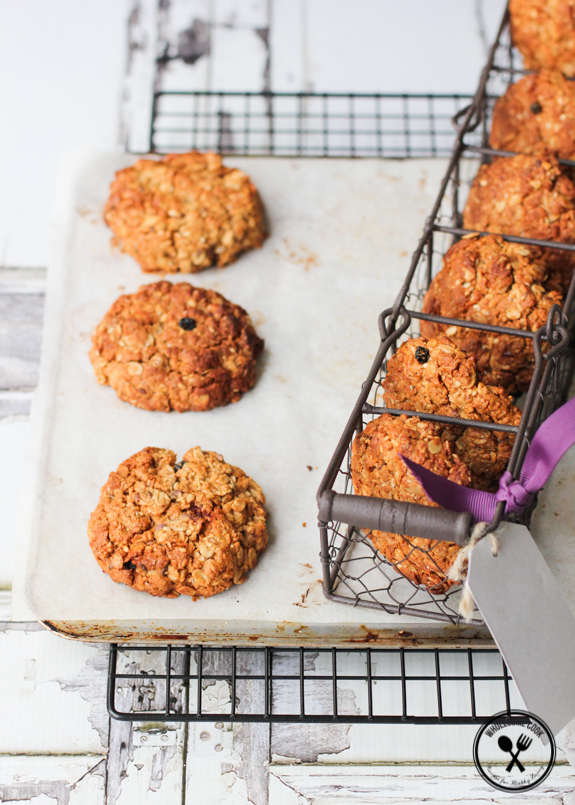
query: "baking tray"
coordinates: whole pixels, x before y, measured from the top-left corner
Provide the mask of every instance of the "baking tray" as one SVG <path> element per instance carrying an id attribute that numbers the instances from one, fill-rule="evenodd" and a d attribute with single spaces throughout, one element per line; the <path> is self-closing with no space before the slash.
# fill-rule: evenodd
<path id="1" fill-rule="evenodd" d="M 442 159 L 397 161 L 329 159 L 227 158 L 227 164 L 247 170 L 262 193 L 271 233 L 263 248 L 245 255 L 226 270 L 211 269 L 193 277 L 170 277 L 217 290 L 247 309 L 266 344 L 256 387 L 237 404 L 209 412 L 172 414 L 146 412 L 122 403 L 111 389 L 97 385 L 87 356 L 91 332 L 115 298 L 159 277 L 143 274 L 131 258 L 112 251 L 102 212 L 114 171 L 136 159 L 126 154 L 86 151 L 70 155 L 62 168 L 56 202 L 54 255 L 49 270 L 45 332 L 40 382 L 32 411 L 27 476 L 29 483 L 21 517 L 19 562 L 14 587 L 13 619 L 37 619 L 62 634 L 86 640 L 149 641 L 188 640 L 193 643 L 344 644 L 429 639 L 450 643 L 486 638 L 486 631 L 391 616 L 381 612 L 356 612 L 323 599 L 315 526 L 315 489 L 377 346 L 376 316 L 397 294 L 408 264 L 408 249 L 421 227 L 446 167 Z M 268 499 L 270 544 L 246 583 L 206 600 L 154 598 L 111 582 L 92 558 L 85 529 L 107 475 L 124 459 L 147 445 L 171 448 L 179 455 L 195 444 L 218 452 L 259 481 Z"/>

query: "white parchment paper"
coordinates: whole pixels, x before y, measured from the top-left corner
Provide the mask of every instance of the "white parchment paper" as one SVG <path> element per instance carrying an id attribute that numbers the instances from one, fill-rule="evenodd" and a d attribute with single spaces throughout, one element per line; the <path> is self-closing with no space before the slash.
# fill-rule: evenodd
<path id="1" fill-rule="evenodd" d="M 258 158 L 226 159 L 251 175 L 264 200 L 271 234 L 262 249 L 244 255 L 231 267 L 167 279 L 184 280 L 217 290 L 249 312 L 266 345 L 256 386 L 239 403 L 205 413 L 150 413 L 121 402 L 110 388 L 97 385 L 88 356 L 91 333 L 115 298 L 159 277 L 143 274 L 133 258 L 112 251 L 102 212 L 114 171 L 136 159 L 124 154 L 85 152 L 72 154 L 63 166 L 56 205 L 56 244 L 49 275 L 48 304 L 40 388 L 33 412 L 29 466 L 29 495 L 24 508 L 21 533 L 21 560 L 15 587 L 14 617 L 34 616 L 79 635 L 111 636 L 117 623 L 137 636 L 186 628 L 190 634 L 237 638 L 257 632 L 279 636 L 287 629 L 302 639 L 331 638 L 379 628 L 394 631 L 412 623 L 437 633 L 446 626 L 328 602 L 322 597 L 315 492 L 379 344 L 377 316 L 396 296 L 445 168 L 444 159 L 403 161 Z M 254 477 L 266 493 L 271 543 L 245 584 L 206 600 L 155 598 L 114 583 L 99 568 L 90 551 L 85 527 L 108 475 L 124 459 L 148 445 L 170 448 L 180 456 L 193 445 L 216 451 Z"/>

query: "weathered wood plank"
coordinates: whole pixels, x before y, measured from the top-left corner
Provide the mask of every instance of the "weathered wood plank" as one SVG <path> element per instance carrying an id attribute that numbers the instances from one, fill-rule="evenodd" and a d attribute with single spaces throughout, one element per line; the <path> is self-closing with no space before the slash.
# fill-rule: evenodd
<path id="1" fill-rule="evenodd" d="M 59 756 L 0 756 L 0 802 L 25 802 L 31 805 L 49 805 L 54 802 L 58 805 L 104 805 L 104 784 L 105 758 L 97 755 Z"/>
<path id="2" fill-rule="evenodd" d="M 28 419 L 0 418 L 0 510 L 2 514 L 0 529 L 0 590 L 7 590 L 11 588 L 15 558 L 18 545 L 17 535 L 20 497 L 25 484 L 24 471 L 24 463 L 28 430 Z"/>
<path id="3" fill-rule="evenodd" d="M 133 0 L 127 19 L 127 55 L 120 110 L 120 143 L 127 151 L 145 152 L 149 150 L 150 127 L 156 63 L 157 29 L 158 3 L 146 2 L 139 0 Z"/>
<path id="4" fill-rule="evenodd" d="M 482 803 L 506 803 L 538 805 L 562 805 L 565 795 L 575 787 L 575 774 L 570 766 L 556 766 L 547 780 L 539 787 L 531 791 L 509 794 L 497 791 L 482 780 L 473 766 L 432 765 L 376 766 L 291 766 L 289 770 L 271 765 L 270 770 L 270 801 L 277 805 L 302 805 L 307 802 L 316 805 L 357 804 L 366 805 L 390 805 L 402 802 L 429 802 L 436 803 L 463 802 L 467 805 L 478 805 Z"/>
<path id="5" fill-rule="evenodd" d="M 0 267 L 0 294 L 41 294 L 45 292 L 46 284 L 47 272 L 45 268 L 30 268 L 8 267 Z"/>
<path id="6" fill-rule="evenodd" d="M 107 743 L 107 716 L 105 712 L 106 646 L 97 647 L 65 640 L 46 631 L 8 629 L 0 632 L 0 739 L 0 753 L 24 754 L 29 753 L 79 754 L 88 753 L 99 755 L 105 751 Z"/>
<path id="7" fill-rule="evenodd" d="M 186 767 L 186 801 L 200 802 L 204 805 L 213 805 L 225 801 L 233 805 L 268 805 L 269 724 L 227 724 L 216 722 L 190 725 L 189 740 Z M 226 680 L 204 680 L 202 695 L 202 705 L 204 712 L 230 712 L 231 700 L 231 688 Z M 239 683 L 236 692 L 236 707 L 238 713 L 261 712 L 263 702 L 261 685 L 255 680 L 249 679 Z M 232 670 L 231 655 L 208 651 L 204 652 L 203 673 L 230 674 Z M 263 656 L 253 653 L 243 653 L 238 655 L 237 673 L 246 675 L 262 673 Z"/>
<path id="8" fill-rule="evenodd" d="M 106 805 L 131 805 L 135 802 L 148 802 L 160 805 L 172 805 L 183 800 L 184 761 L 188 729 L 186 724 L 162 723 L 141 721 L 134 724 L 111 719 L 107 777 L 107 792 Z M 167 694 L 165 681 L 155 677 L 160 674 L 165 674 L 164 654 L 151 651 L 137 652 L 120 652 L 118 672 L 145 674 L 140 680 L 123 682 L 117 692 L 117 704 L 120 709 L 140 711 L 145 720 L 145 712 L 165 710 L 166 695 L 170 696 L 172 712 L 181 712 L 185 707 L 185 688 L 175 680 Z M 186 660 L 185 655 L 179 654 L 174 657 L 171 668 L 174 674 L 184 673 Z"/>
<path id="9" fill-rule="evenodd" d="M 0 390 L 0 419 L 10 418 L 11 420 L 18 419 L 27 418 L 30 412 L 33 395 L 33 391 L 4 391 Z"/>
<path id="10" fill-rule="evenodd" d="M 44 294 L 6 294 L 0 294 L 0 390 L 32 389 L 36 386 L 38 378 L 44 303 Z"/>
<path id="11" fill-rule="evenodd" d="M 29 414 L 33 390 L 36 383 L 39 366 L 43 323 L 43 297 L 46 285 L 46 268 L 19 268 L 1 267 L 0 272 L 0 308 L 5 312 L 9 307 L 9 315 L 0 322 L 0 418 L 18 416 L 25 416 Z M 19 319 L 23 308 L 25 317 Z"/>

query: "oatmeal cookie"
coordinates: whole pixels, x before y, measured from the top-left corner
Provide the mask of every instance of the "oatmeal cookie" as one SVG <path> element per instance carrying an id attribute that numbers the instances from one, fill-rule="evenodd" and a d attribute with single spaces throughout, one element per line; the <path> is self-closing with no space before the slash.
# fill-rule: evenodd
<path id="1" fill-rule="evenodd" d="M 194 447 L 186 453 L 182 462 L 176 465 L 176 455 L 170 450 L 147 447 L 120 464 L 117 470 L 111 473 L 101 492 L 100 500 L 89 521 L 88 534 L 91 548 L 102 570 L 115 581 L 156 596 L 175 597 L 181 594 L 194 598 L 208 597 L 243 582 L 267 544 L 265 498 L 259 485 L 238 468 L 226 463 L 220 455 Z"/>
<path id="2" fill-rule="evenodd" d="M 261 247 L 266 236 L 262 204 L 256 189 L 248 177 L 238 169 L 225 167 L 219 154 L 193 152 L 184 154 L 171 154 L 160 160 L 140 159 L 133 166 L 117 171 L 103 217 L 114 234 L 114 243 L 137 260 L 145 272 L 174 273 L 194 273 L 211 266 L 226 266 L 247 250 Z"/>
<path id="3" fill-rule="evenodd" d="M 561 291 L 548 289 L 548 270 L 544 250 L 508 242 L 494 235 L 483 237 L 470 235 L 453 245 L 444 257 L 443 267 L 433 280 L 423 302 L 423 313 L 535 332 L 546 323 L 549 312 L 553 305 L 562 303 Z M 503 387 L 508 394 L 527 391 L 534 369 L 534 353 L 531 339 L 422 321 L 421 334 L 429 339 L 445 334 L 452 342 L 475 358 L 479 377 L 484 383 Z"/>
<path id="4" fill-rule="evenodd" d="M 492 148 L 529 154 L 540 154 L 547 152 L 561 158 L 571 160 L 575 158 L 575 82 L 567 79 L 558 71 L 544 70 L 539 73 L 528 75 L 509 87 L 505 94 L 497 100 L 494 110 L 491 132 L 489 141 Z"/>
<path id="5" fill-rule="evenodd" d="M 473 182 L 463 214 L 464 227 L 473 230 L 575 244 L 575 184 L 568 169 L 561 166 L 553 156 L 541 157 L 526 155 L 518 155 L 510 158 L 499 158 L 490 164 L 481 166 Z M 562 278 L 561 283 L 564 290 L 568 287 L 575 265 L 574 253 L 550 248 L 546 250 L 549 274 Z"/>
<path id="6" fill-rule="evenodd" d="M 575 77 L 575 0 L 510 0 L 509 5 L 512 40 L 523 56 L 524 64 L 527 69 L 539 70 L 543 68 L 559 70 L 569 77 Z"/>
<path id="7" fill-rule="evenodd" d="M 116 300 L 94 332 L 90 357 L 99 383 L 111 386 L 122 400 L 143 409 L 154 411 L 201 411 L 235 402 L 254 385 L 256 359 L 263 349 L 263 341 L 257 335 L 247 313 L 215 291 L 196 288 L 185 282 L 173 284 L 167 280 L 143 286 L 134 294 L 123 295 Z"/>
<path id="8" fill-rule="evenodd" d="M 416 503 L 435 507 L 399 455 L 403 455 L 441 476 L 461 485 L 478 488 L 478 480 L 458 454 L 455 433 L 447 426 L 402 415 L 398 417 L 384 414 L 368 424 L 361 434 L 357 435 L 352 445 L 351 475 L 356 494 Z M 377 550 L 405 576 L 415 584 L 425 586 L 437 595 L 444 592 L 455 583 L 446 579 L 446 574 L 460 549 L 457 544 L 376 531 L 372 531 L 368 534 Z"/>
<path id="9" fill-rule="evenodd" d="M 485 384 L 478 380 L 475 358 L 456 346 L 446 337 L 429 340 L 423 337 L 406 341 L 388 362 L 387 373 L 383 386 L 387 407 L 517 426 L 521 418 L 521 413 L 501 387 Z M 501 431 L 490 432 L 484 429 L 443 425 L 456 440 L 454 451 L 474 475 L 476 485 L 488 490 L 495 488 L 509 460 L 515 434 Z"/>

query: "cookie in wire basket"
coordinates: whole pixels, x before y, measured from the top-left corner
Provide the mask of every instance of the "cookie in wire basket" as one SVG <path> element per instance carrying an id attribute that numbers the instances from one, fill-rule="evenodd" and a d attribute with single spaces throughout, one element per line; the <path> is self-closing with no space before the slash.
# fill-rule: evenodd
<path id="1" fill-rule="evenodd" d="M 420 485 L 401 459 L 403 455 L 437 474 L 468 487 L 493 491 L 509 460 L 515 434 L 422 420 L 416 416 L 384 414 L 368 424 L 352 444 L 351 474 L 355 493 L 433 506 Z M 521 413 L 500 387 L 488 386 L 477 380 L 475 360 L 444 337 L 436 340 L 421 338 L 407 340 L 389 361 L 383 387 L 387 407 L 511 425 L 519 425 Z M 441 594 L 453 585 L 446 576 L 460 548 L 456 544 L 381 532 L 371 532 L 369 536 L 378 551 L 414 584 L 425 586 L 433 593 Z"/>
<path id="2" fill-rule="evenodd" d="M 397 417 L 390 414 L 384 414 L 368 424 L 362 432 L 356 436 L 352 446 L 351 475 L 356 494 L 398 500 L 432 506 L 436 505 L 428 500 L 420 484 L 407 468 L 399 455 L 403 455 L 441 476 L 461 485 L 477 488 L 481 486 L 469 468 L 457 454 L 456 435 L 452 429 L 440 424 L 402 415 Z M 368 535 L 377 551 L 403 575 L 416 585 L 424 586 L 434 593 L 442 594 L 455 583 L 447 579 L 447 573 L 460 549 L 456 544 L 371 530 Z"/>
<path id="3" fill-rule="evenodd" d="M 575 83 L 567 79 L 560 71 L 542 70 L 541 72 L 528 75 L 509 87 L 503 96 L 497 100 L 494 109 L 489 143 L 493 149 L 531 154 L 550 153 L 559 158 L 573 160 L 575 156 Z"/>
<path id="4" fill-rule="evenodd" d="M 484 384 L 478 377 L 475 358 L 453 344 L 448 338 L 428 339 L 421 337 L 407 340 L 389 360 L 383 387 L 386 405 L 393 408 L 514 426 L 520 423 L 521 412 L 501 387 Z M 456 437 L 455 452 L 469 468 L 481 488 L 490 489 L 496 486 L 509 461 L 515 435 L 509 432 L 451 425 L 443 427 Z"/>
<path id="5" fill-rule="evenodd" d="M 123 295 L 116 300 L 95 330 L 89 355 L 99 383 L 113 387 L 120 399 L 137 407 L 152 411 L 203 411 L 235 402 L 254 385 L 256 360 L 263 349 L 263 340 L 257 335 L 246 310 L 230 302 L 217 292 L 195 287 L 186 282 L 173 284 L 167 280 L 142 286 L 135 294 Z"/>
<path id="6" fill-rule="evenodd" d="M 463 213 L 463 221 L 465 229 L 558 242 L 568 244 L 575 244 L 575 186 L 570 169 L 559 164 L 554 156 L 517 155 L 513 157 L 497 158 L 490 164 L 482 165 L 473 181 Z M 575 267 L 575 258 L 572 252 L 549 247 L 546 251 L 549 277 L 566 293 Z"/>
<path id="7" fill-rule="evenodd" d="M 522 54 L 525 68 L 532 70 L 547 69 L 559 70 L 569 77 L 575 77 L 575 0 L 509 0 L 509 7 L 512 41 Z"/>
<path id="8" fill-rule="evenodd" d="M 535 332 L 546 323 L 549 312 L 553 306 L 563 301 L 556 275 L 550 277 L 546 254 L 543 249 L 509 242 L 492 235 L 484 237 L 469 234 L 451 247 L 445 255 L 442 268 L 432 281 L 423 301 L 423 313 Z M 421 321 L 421 332 L 427 339 L 444 335 L 475 359 L 479 377 L 486 384 L 501 386 L 510 394 L 526 391 L 533 375 L 535 361 L 532 339 L 444 324 L 433 321 Z"/>
<path id="9" fill-rule="evenodd" d="M 211 266 L 223 267 L 236 260 L 242 252 L 261 247 L 266 237 L 262 203 L 255 187 L 247 175 L 238 169 L 225 167 L 219 154 L 194 152 L 183 154 L 170 154 L 160 160 L 140 159 L 132 166 L 118 171 L 110 189 L 110 196 L 104 209 L 104 219 L 114 234 L 114 242 L 123 251 L 135 258 L 145 272 L 174 273 L 195 273 Z"/>
<path id="10" fill-rule="evenodd" d="M 195 447 L 185 454 L 181 463 L 176 464 L 176 454 L 169 450 L 147 447 L 121 463 L 116 471 L 111 473 L 101 492 L 100 500 L 89 521 L 88 534 L 91 548 L 101 568 L 112 580 L 152 595 L 173 598 L 182 594 L 194 598 L 211 596 L 243 582 L 267 544 L 265 500 L 261 487 L 240 469 L 226 463 L 220 455 Z"/>

